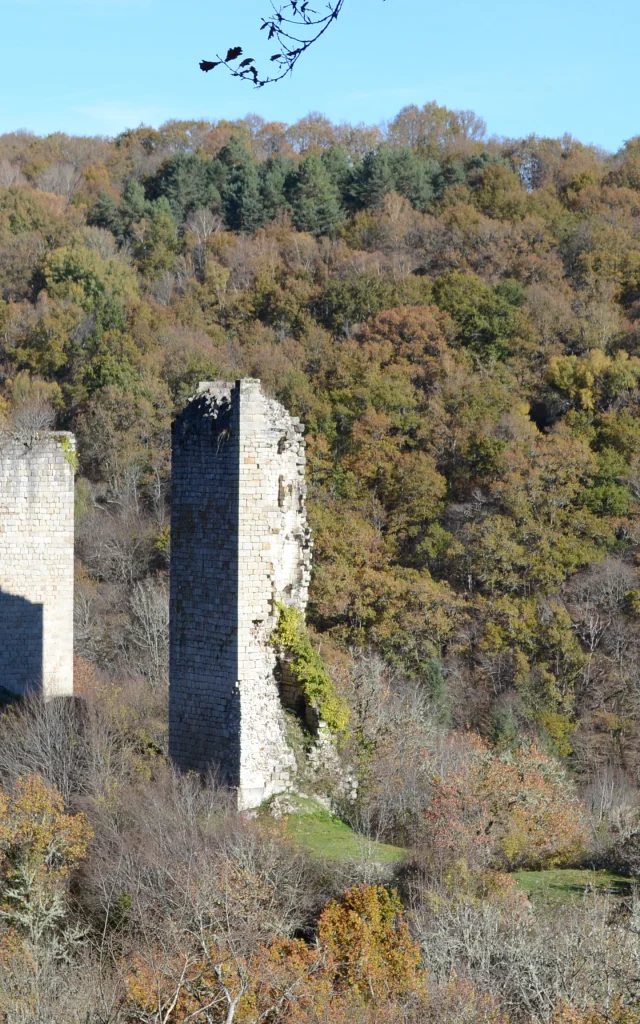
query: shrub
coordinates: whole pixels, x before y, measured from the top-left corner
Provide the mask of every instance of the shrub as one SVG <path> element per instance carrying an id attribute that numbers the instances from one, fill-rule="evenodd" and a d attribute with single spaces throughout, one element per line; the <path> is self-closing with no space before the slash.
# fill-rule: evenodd
<path id="1" fill-rule="evenodd" d="M 336 962 L 339 981 L 349 989 L 374 1000 L 380 996 L 405 996 L 417 990 L 422 985 L 421 959 L 420 948 L 410 935 L 402 904 L 396 891 L 390 892 L 380 885 L 359 885 L 347 890 L 339 902 L 333 901 L 324 910 L 319 921 L 319 940 Z"/>
<path id="2" fill-rule="evenodd" d="M 0 915 L 17 933 L 25 937 L 35 952 L 44 946 L 58 946 L 62 926 L 67 913 L 66 888 L 70 872 L 85 856 L 92 831 L 84 814 L 71 815 L 64 813 L 62 797 L 55 788 L 51 788 L 38 776 L 32 774 L 18 780 L 10 793 L 0 792 Z"/>
<path id="3" fill-rule="evenodd" d="M 569 864 L 579 858 L 587 842 L 584 814 L 566 774 L 558 763 L 534 748 L 492 753 L 479 738 L 470 738 L 467 754 L 452 771 L 433 779 L 433 798 L 426 812 L 429 845 L 443 860 L 454 860 L 462 856 L 471 863 L 488 863 L 511 869 L 522 867 L 538 868 Z"/>

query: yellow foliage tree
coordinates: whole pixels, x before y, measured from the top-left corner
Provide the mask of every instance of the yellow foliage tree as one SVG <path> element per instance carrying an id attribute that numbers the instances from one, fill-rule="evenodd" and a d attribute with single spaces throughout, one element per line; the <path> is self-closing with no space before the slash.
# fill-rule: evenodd
<path id="1" fill-rule="evenodd" d="M 0 917 L 36 950 L 48 944 L 56 946 L 67 912 L 67 886 L 70 873 L 85 856 L 92 833 L 85 814 L 65 814 L 62 797 L 55 787 L 51 787 L 38 775 L 31 774 L 17 781 L 11 792 L 0 792 Z"/>
<path id="2" fill-rule="evenodd" d="M 396 891 L 390 892 L 380 885 L 358 885 L 346 891 L 341 901 L 333 901 L 323 910 L 319 925 L 319 940 L 337 965 L 338 984 L 356 993 L 364 1000 L 406 996 L 418 990 L 423 983 L 420 948 L 410 935 L 402 904 Z"/>

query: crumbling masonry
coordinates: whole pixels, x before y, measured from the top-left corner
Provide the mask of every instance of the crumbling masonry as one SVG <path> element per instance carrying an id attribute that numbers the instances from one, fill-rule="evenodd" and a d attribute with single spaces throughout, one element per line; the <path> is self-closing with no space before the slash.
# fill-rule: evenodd
<path id="1" fill-rule="evenodd" d="M 18 696 L 35 690 L 46 697 L 70 695 L 73 691 L 74 459 L 74 436 L 66 433 L 48 433 L 28 440 L 14 439 L 0 441 L 0 686 Z"/>
<path id="2" fill-rule="evenodd" d="M 312 547 L 305 510 L 303 427 L 279 403 L 264 396 L 258 380 L 246 379 L 237 382 L 204 382 L 173 425 L 170 630 L 170 754 L 183 770 L 215 771 L 222 782 L 236 790 L 240 808 L 252 807 L 287 786 L 294 759 L 285 741 L 285 713 L 276 675 L 276 656 L 268 640 L 278 620 L 277 601 L 306 610 Z"/>

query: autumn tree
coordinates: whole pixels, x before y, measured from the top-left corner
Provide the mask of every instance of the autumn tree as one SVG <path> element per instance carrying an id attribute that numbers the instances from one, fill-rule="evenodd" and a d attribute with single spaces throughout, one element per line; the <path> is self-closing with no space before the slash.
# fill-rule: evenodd
<path id="1" fill-rule="evenodd" d="M 85 856 L 92 832 L 85 814 L 65 814 L 60 793 L 45 783 L 39 776 L 29 775 L 17 781 L 11 791 L 0 793 L 0 918 L 24 940 L 36 958 L 51 950 L 64 956 L 66 943 L 73 938 L 73 929 L 67 930 L 69 907 L 67 897 L 69 877 L 72 871 Z"/>

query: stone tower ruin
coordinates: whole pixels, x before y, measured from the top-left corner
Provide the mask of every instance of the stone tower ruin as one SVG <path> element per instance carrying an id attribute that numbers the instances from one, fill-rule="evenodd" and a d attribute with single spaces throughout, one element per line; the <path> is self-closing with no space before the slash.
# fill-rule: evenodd
<path id="1" fill-rule="evenodd" d="M 73 694 L 73 590 L 74 568 L 74 438 L 69 433 L 49 433 L 27 440 L 13 439 L 0 442 L 0 687 L 19 696 L 34 690 L 47 697 Z"/>
<path id="2" fill-rule="evenodd" d="M 239 808 L 253 807 L 285 787 L 294 761 L 285 739 L 285 716 L 275 672 L 277 659 L 268 639 L 278 621 L 277 601 L 306 610 L 312 548 L 305 512 L 305 462 L 303 428 L 279 403 L 264 396 L 258 380 L 244 379 L 236 382 L 204 382 L 173 425 L 170 629 L 170 754 L 181 769 L 198 771 L 215 770 L 221 782 L 237 790 Z"/>

